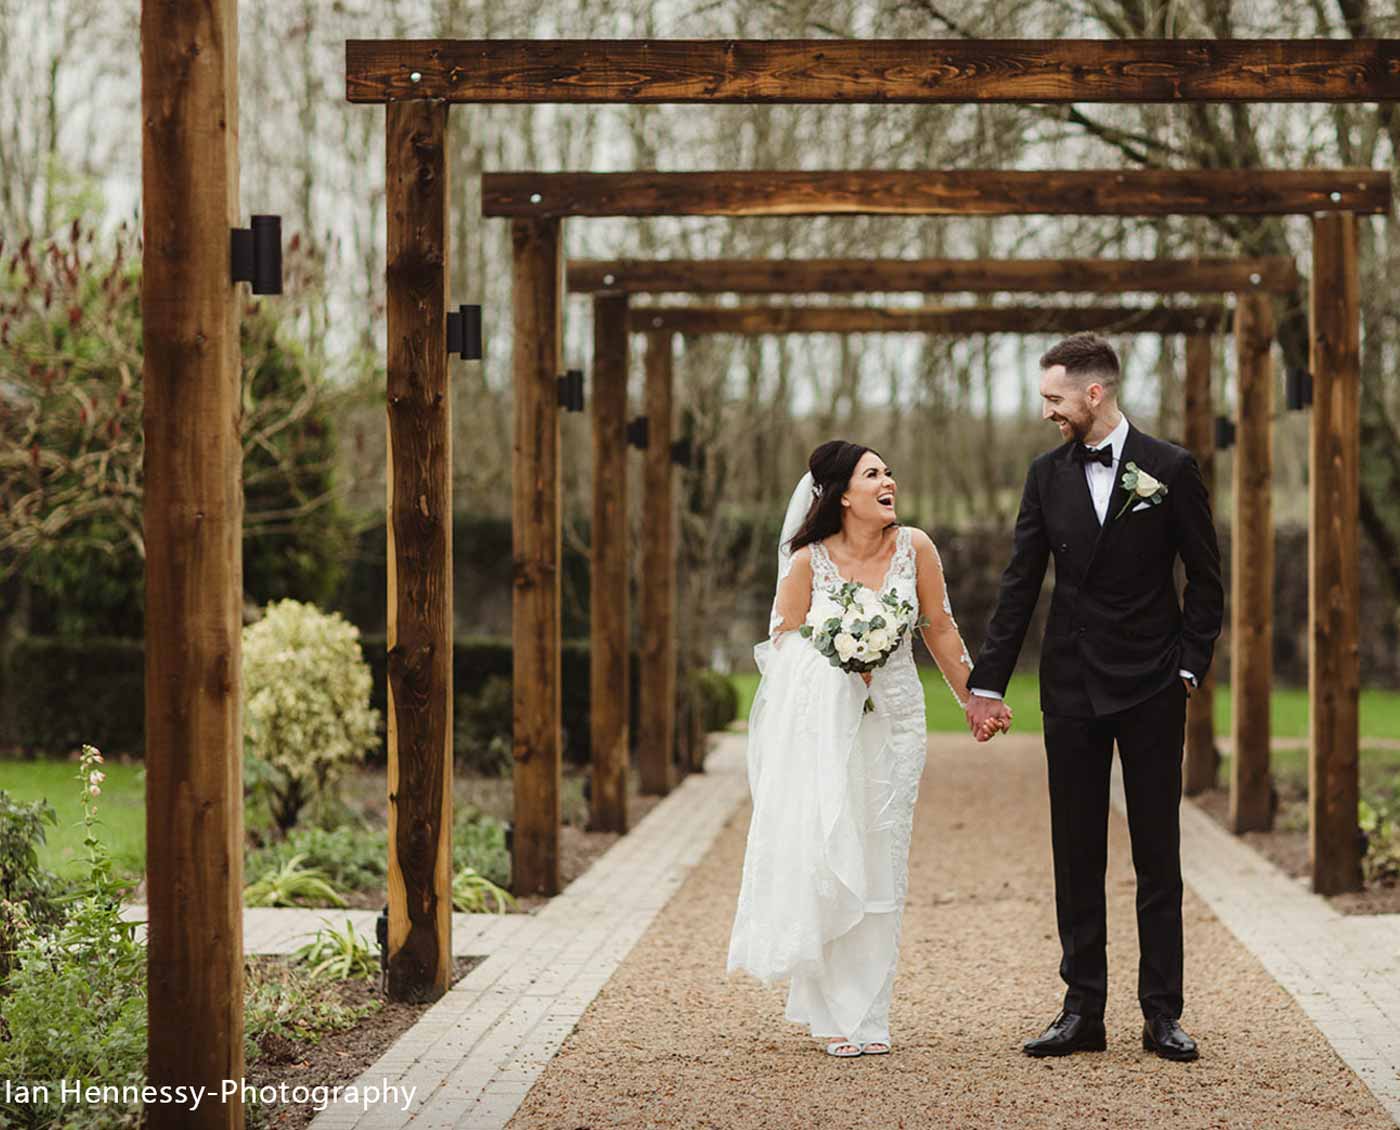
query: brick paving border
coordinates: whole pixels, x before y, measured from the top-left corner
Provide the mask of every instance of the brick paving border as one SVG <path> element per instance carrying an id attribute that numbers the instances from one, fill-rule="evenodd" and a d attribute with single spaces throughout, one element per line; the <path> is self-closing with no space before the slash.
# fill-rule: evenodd
<path id="1" fill-rule="evenodd" d="M 460 981 L 358 1079 L 362 1086 L 391 1084 L 418 1088 L 409 1112 L 389 1102 L 362 1112 L 359 1106 L 329 1107 L 312 1121 L 312 1130 L 393 1130 L 410 1125 L 417 1130 L 497 1130 L 504 1126 L 596 995 L 711 844 L 737 806 L 747 797 L 744 734 L 715 735 L 704 773 L 690 775 L 585 872 L 536 913 L 506 916 L 516 928 L 508 940 L 495 935 L 493 952 Z"/>
<path id="2" fill-rule="evenodd" d="M 313 938 L 317 931 L 329 927 L 342 932 L 347 919 L 376 949 L 376 920 L 381 912 L 372 909 L 314 908 L 249 908 L 244 909 L 244 954 L 249 955 L 290 955 Z M 526 914 L 453 913 L 453 955 L 488 955 L 507 942 L 518 927 L 511 919 L 528 919 Z M 136 932 L 138 938 L 144 938 L 147 907 L 143 904 L 126 904 L 121 911 L 123 919 L 143 923 Z"/>

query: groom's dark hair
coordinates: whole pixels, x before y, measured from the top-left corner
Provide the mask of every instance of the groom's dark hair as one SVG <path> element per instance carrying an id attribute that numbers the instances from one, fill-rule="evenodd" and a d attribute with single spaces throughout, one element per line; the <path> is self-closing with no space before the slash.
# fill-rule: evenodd
<path id="1" fill-rule="evenodd" d="M 1044 369 L 1063 364 L 1067 375 L 1085 383 L 1096 381 L 1115 393 L 1119 382 L 1120 366 L 1117 354 L 1106 340 L 1092 331 L 1072 335 L 1060 341 L 1040 357 L 1040 367 Z"/>

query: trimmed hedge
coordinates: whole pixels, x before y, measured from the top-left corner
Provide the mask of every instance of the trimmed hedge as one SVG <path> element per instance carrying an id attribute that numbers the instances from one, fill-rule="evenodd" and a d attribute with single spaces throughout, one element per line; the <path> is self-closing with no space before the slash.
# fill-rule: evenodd
<path id="1" fill-rule="evenodd" d="M 576 763 L 586 763 L 590 757 L 589 734 L 589 696 L 590 670 L 588 641 L 564 640 L 561 651 L 562 705 L 565 758 Z M 455 696 L 474 693 L 493 675 L 510 682 L 513 675 L 513 649 L 511 640 L 492 637 L 460 637 L 454 640 L 453 684 Z M 373 677 L 371 704 L 387 718 L 387 656 L 385 635 L 362 636 L 362 646 Z M 371 759 L 382 762 L 386 754 L 383 745 Z M 634 656 L 634 687 L 636 673 Z"/>
<path id="2" fill-rule="evenodd" d="M 0 741 L 35 752 L 64 753 L 91 742 L 107 754 L 144 752 L 144 647 L 142 639 L 98 638 L 78 641 L 32 636 L 16 640 L 0 668 Z"/>
<path id="3" fill-rule="evenodd" d="M 43 637 L 27 637 L 17 642 L 0 671 L 0 743 L 39 753 L 64 753 L 88 741 L 110 754 L 144 752 L 144 649 L 142 640 L 108 639 L 73 641 Z M 585 765 L 592 756 L 589 741 L 589 647 L 586 640 L 565 640 L 562 649 L 562 709 L 566 760 Z M 454 640 L 454 688 L 456 696 L 475 694 L 491 675 L 511 681 L 514 657 L 510 639 L 467 637 Z M 691 684 L 707 729 L 722 729 L 738 715 L 737 697 L 729 681 L 714 671 L 694 671 Z M 371 704 L 382 712 L 387 710 L 385 636 L 361 636 L 362 648 L 373 677 Z M 640 657 L 633 652 L 631 666 L 632 735 L 638 732 Z M 383 763 L 385 752 L 382 743 L 369 760 Z"/>

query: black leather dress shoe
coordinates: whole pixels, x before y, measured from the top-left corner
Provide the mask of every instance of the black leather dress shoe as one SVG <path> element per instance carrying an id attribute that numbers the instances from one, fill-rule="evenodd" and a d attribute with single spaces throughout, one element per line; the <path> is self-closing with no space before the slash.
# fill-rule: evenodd
<path id="1" fill-rule="evenodd" d="M 1062 1011 L 1041 1036 L 1026 1042 L 1022 1048 L 1026 1054 L 1037 1057 L 1068 1055 L 1080 1051 L 1102 1051 L 1106 1049 L 1106 1034 L 1102 1016 L 1094 1016 Z"/>
<path id="2" fill-rule="evenodd" d="M 1142 1039 L 1143 1048 L 1169 1060 L 1186 1062 L 1197 1059 L 1199 1054 L 1196 1043 L 1181 1027 L 1177 1020 L 1169 1017 L 1152 1017 L 1145 1022 Z"/>

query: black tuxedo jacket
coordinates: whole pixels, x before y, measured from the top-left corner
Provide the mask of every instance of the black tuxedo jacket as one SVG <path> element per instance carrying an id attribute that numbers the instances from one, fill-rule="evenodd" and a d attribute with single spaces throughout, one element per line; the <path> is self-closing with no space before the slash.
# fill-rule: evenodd
<path id="1" fill-rule="evenodd" d="M 1074 441 L 1038 457 L 1029 469 L 1015 529 L 1013 555 L 1002 576 L 998 600 L 969 686 L 1005 694 L 1040 593 L 1048 560 L 1055 556 L 1055 583 L 1040 662 L 1041 710 L 1050 715 L 1093 717 L 1125 710 L 1165 690 L 1184 668 L 1201 680 L 1208 670 L 1223 618 L 1223 592 L 1218 545 L 1208 496 L 1195 459 L 1186 449 L 1150 436 L 1130 426 L 1103 526 L 1099 525 L 1083 466 L 1073 460 Z M 1120 514 L 1129 498 L 1120 481 L 1129 461 L 1169 487 L 1162 503 Z M 1179 606 L 1173 570 L 1178 555 L 1185 565 L 1186 586 Z"/>

